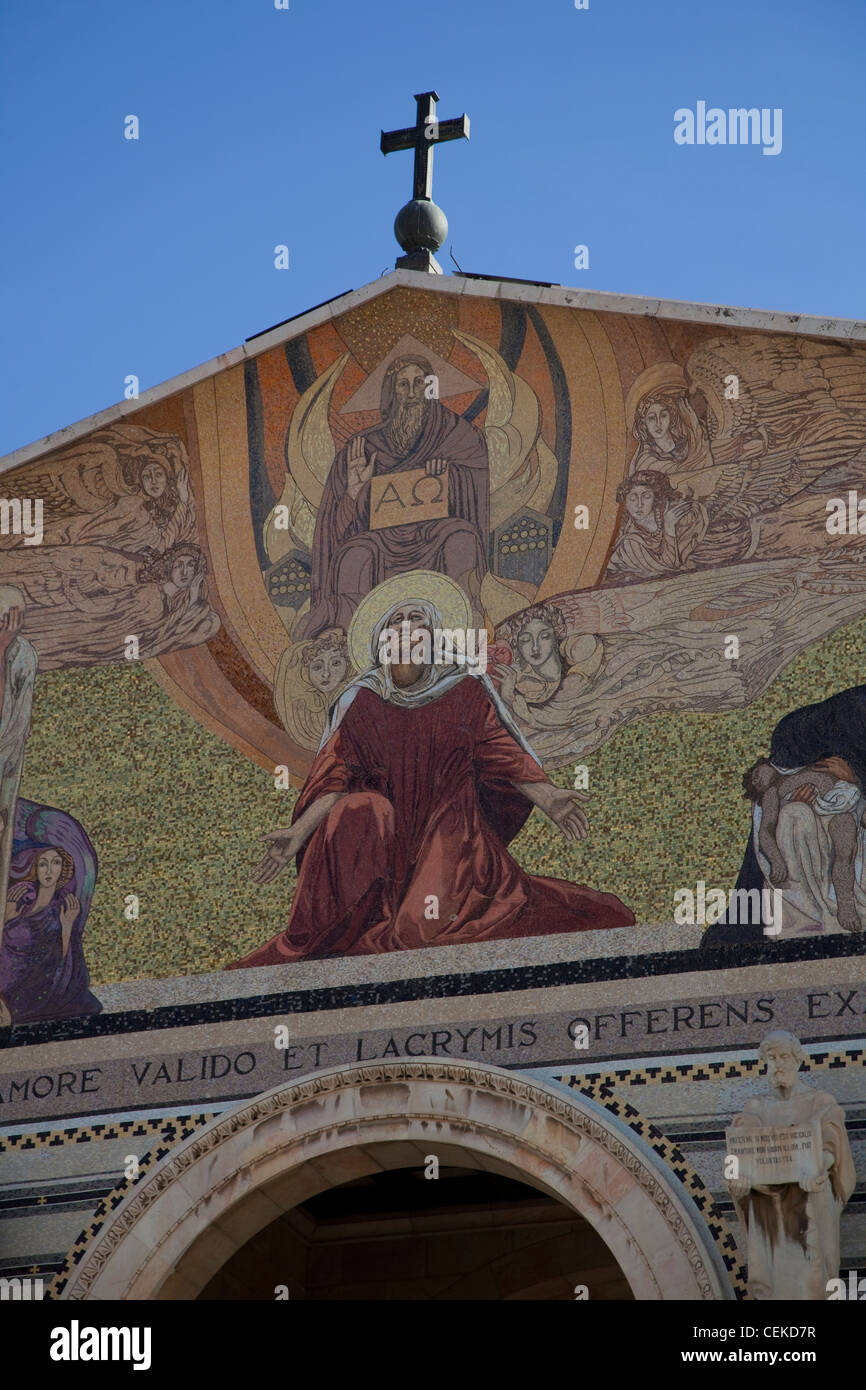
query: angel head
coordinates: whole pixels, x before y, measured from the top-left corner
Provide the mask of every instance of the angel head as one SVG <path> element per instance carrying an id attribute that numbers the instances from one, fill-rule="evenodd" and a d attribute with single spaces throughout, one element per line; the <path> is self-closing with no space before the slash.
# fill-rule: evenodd
<path id="1" fill-rule="evenodd" d="M 171 462 L 164 452 L 157 452 L 151 445 L 121 454 L 121 473 L 128 487 L 137 489 L 143 496 L 145 510 L 151 514 L 155 521 L 168 520 L 175 512 L 180 502 L 180 496 Z"/>
<path id="2" fill-rule="evenodd" d="M 331 628 L 322 633 L 317 639 L 289 642 L 277 665 L 274 681 L 274 703 L 284 728 L 301 746 L 313 749 L 317 748 L 323 732 L 327 712 L 351 671 L 346 632 L 341 628 Z"/>
<path id="3" fill-rule="evenodd" d="M 312 642 L 304 643 L 299 655 L 303 674 L 314 690 L 324 697 L 326 704 L 345 681 L 349 671 L 349 660 L 347 638 L 345 631 L 339 627 L 327 630 Z"/>
<path id="4" fill-rule="evenodd" d="M 431 404 L 425 391 L 427 380 L 434 375 L 432 365 L 427 359 L 419 355 L 404 355 L 396 358 L 389 364 L 382 381 L 380 404 L 380 412 L 394 453 L 400 456 L 406 455 L 418 440 Z"/>
<path id="5" fill-rule="evenodd" d="M 173 592 L 184 592 L 191 589 L 196 579 L 205 575 L 207 571 L 206 560 L 199 546 L 186 542 L 181 542 L 170 548 L 163 554 L 154 558 L 142 569 L 140 577 L 143 582 L 153 582 L 165 587 L 169 586 Z"/>
<path id="6" fill-rule="evenodd" d="M 646 523 L 647 518 L 655 514 L 657 521 L 662 517 L 667 504 L 681 497 L 666 475 L 654 470 L 642 470 L 634 473 L 618 486 L 616 493 L 616 501 L 624 503 L 627 516 L 638 525 Z"/>
<path id="7" fill-rule="evenodd" d="M 514 653 L 515 664 L 522 671 L 530 670 L 535 671 L 555 667 L 561 672 L 563 663 L 562 646 L 567 636 L 566 623 L 561 611 L 548 603 L 531 605 L 505 623 L 500 631 Z"/>
<path id="8" fill-rule="evenodd" d="M 633 423 L 633 435 L 643 446 L 660 459 L 685 461 L 694 450 L 702 438 L 701 424 L 684 388 L 679 387 L 667 390 L 654 390 L 641 397 L 636 406 Z"/>

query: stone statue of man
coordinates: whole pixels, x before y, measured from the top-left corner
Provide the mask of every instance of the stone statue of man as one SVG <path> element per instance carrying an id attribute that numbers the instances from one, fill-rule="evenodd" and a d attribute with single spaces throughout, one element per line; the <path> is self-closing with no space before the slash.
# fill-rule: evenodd
<path id="1" fill-rule="evenodd" d="M 782 1127 L 814 1127 L 820 1136 L 821 1172 L 798 1182 L 753 1185 L 746 1177 L 729 1180 L 728 1186 L 748 1241 L 748 1289 L 754 1300 L 825 1300 L 828 1282 L 838 1276 L 840 1215 L 855 1186 L 856 1176 L 842 1108 L 830 1094 L 805 1085 L 797 1076 L 806 1056 L 797 1037 L 780 1029 L 769 1033 L 760 1046 L 759 1057 L 765 1063 L 770 1089 L 749 1099 L 733 1121 L 733 1129 L 760 1130 Z"/>

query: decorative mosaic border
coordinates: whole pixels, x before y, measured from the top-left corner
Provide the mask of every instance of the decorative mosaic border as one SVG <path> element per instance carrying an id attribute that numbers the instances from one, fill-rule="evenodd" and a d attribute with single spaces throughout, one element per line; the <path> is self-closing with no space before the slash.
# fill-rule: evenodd
<path id="1" fill-rule="evenodd" d="M 42 1130 L 30 1133 L 0 1135 L 0 1153 L 58 1147 L 74 1143 L 78 1144 L 129 1137 L 134 1138 L 164 1133 L 168 1136 L 184 1139 L 215 1116 L 216 1112 L 201 1112 L 196 1115 L 185 1115 L 110 1122 L 100 1122 L 54 1130 Z M 193 1129 L 182 1129 L 192 1123 Z"/>
<path id="2" fill-rule="evenodd" d="M 626 1100 L 616 1095 L 615 1088 L 675 1083 L 679 1081 L 746 1080 L 759 1076 L 762 1064 L 757 1058 L 751 1059 L 651 1065 L 629 1068 L 614 1068 L 560 1075 L 554 1079 L 596 1101 L 625 1123 L 651 1146 L 684 1186 L 692 1202 L 699 1208 L 729 1273 L 737 1299 L 746 1298 L 746 1270 L 738 1256 L 731 1228 L 718 1210 L 707 1187 L 677 1145 Z M 219 1111 L 175 1116 L 89 1124 L 33 1133 L 0 1136 L 0 1153 L 129 1138 L 159 1137 L 160 1142 L 139 1159 L 140 1175 L 214 1118 Z M 87 1248 L 134 1183 L 123 1178 L 111 1192 L 97 1203 L 91 1219 L 66 1255 L 63 1266 L 46 1285 L 47 1298 L 57 1298 Z M 806 1072 L 839 1070 L 851 1065 L 862 1065 L 866 1048 L 810 1053 Z"/>
<path id="3" fill-rule="evenodd" d="M 573 1074 L 575 1078 L 581 1075 L 588 1083 L 603 1080 L 612 1085 L 614 1080 L 635 1086 L 657 1083 L 667 1084 L 679 1081 L 740 1080 L 749 1079 L 760 1073 L 763 1065 L 757 1057 L 750 1060 L 731 1060 L 725 1059 L 697 1063 L 657 1064 L 622 1069 L 610 1067 Z M 803 1073 L 843 1069 L 866 1058 L 866 1048 L 852 1048 L 807 1052 L 807 1064 Z M 571 1080 L 563 1077 L 564 1084 L 572 1084 Z"/>
<path id="4" fill-rule="evenodd" d="M 764 1064 L 756 1058 L 693 1063 L 663 1064 L 632 1068 L 603 1069 L 557 1076 L 557 1080 L 602 1105 L 625 1123 L 651 1146 L 683 1185 L 692 1201 L 700 1210 L 727 1269 L 737 1298 L 747 1298 L 747 1267 L 739 1256 L 731 1227 L 712 1199 L 711 1193 L 676 1143 L 670 1140 L 628 1101 L 616 1095 L 615 1086 L 637 1087 L 655 1083 L 672 1084 L 680 1081 L 749 1080 L 761 1074 Z M 862 1065 L 866 1048 L 809 1053 L 805 1073 L 844 1069 L 851 1065 Z"/>
<path id="5" fill-rule="evenodd" d="M 0 1136 L 0 1153 L 43 1149 L 110 1140 L 156 1137 L 161 1141 L 139 1158 L 139 1176 L 150 1169 L 180 1143 L 189 1138 L 221 1112 L 200 1112 L 196 1114 L 110 1122 L 103 1122 L 32 1133 Z M 68 1280 L 72 1268 L 80 1262 L 89 1243 L 101 1230 L 107 1219 L 137 1180 L 122 1178 L 107 1196 L 97 1202 L 91 1219 L 76 1239 L 64 1260 L 62 1266 L 45 1285 L 45 1297 L 50 1300 L 57 1296 Z M 29 1272 L 36 1274 L 42 1271 L 34 1264 Z"/>
<path id="6" fill-rule="evenodd" d="M 368 1083 L 425 1081 L 471 1085 L 477 1091 L 517 1099 L 549 1113 L 578 1136 L 586 1135 L 620 1161 L 631 1172 L 660 1213 L 688 1261 L 702 1298 L 713 1299 L 713 1283 L 702 1253 L 683 1214 L 660 1181 L 658 1172 L 610 1130 L 546 1087 L 515 1072 L 498 1071 L 471 1064 L 444 1063 L 438 1059 L 400 1060 L 347 1069 L 341 1066 L 264 1094 L 243 1108 L 229 1111 L 192 1142 L 182 1146 L 159 1173 L 139 1174 L 135 1181 L 136 1191 L 87 1251 L 79 1250 L 73 1258 L 74 1263 L 86 1262 L 76 1278 L 72 1298 L 84 1298 L 121 1241 L 170 1183 L 193 1163 L 223 1143 L 233 1143 L 238 1131 L 257 1125 L 262 1118 L 300 1106 L 302 1114 L 310 1099 Z M 60 1293 L 71 1277 L 68 1272 L 54 1283 Z M 322 1132 L 334 1132 L 333 1116 Z M 346 1124 L 357 1130 L 357 1120 L 347 1120 Z M 112 1207 L 125 1201 L 121 1192 Z"/>

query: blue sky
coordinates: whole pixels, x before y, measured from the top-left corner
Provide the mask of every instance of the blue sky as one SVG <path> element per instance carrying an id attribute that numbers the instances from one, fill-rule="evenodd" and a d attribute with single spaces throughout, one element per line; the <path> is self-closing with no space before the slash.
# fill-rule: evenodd
<path id="1" fill-rule="evenodd" d="M 449 216 L 451 233 L 438 259 L 451 271 L 450 246 L 462 269 L 622 293 L 866 318 L 863 61 L 866 56 L 866 4 L 861 0 L 592 0 L 583 12 L 570 0 L 446 0 L 424 7 L 382 0 L 292 0 L 286 12 L 269 0 L 81 0 L 67 6 L 5 0 L 0 23 L 0 107 L 4 358 L 0 450 L 6 452 L 122 399 L 124 378 L 134 372 L 143 391 L 328 298 L 374 280 L 394 263 L 393 216 L 411 194 L 411 154 L 380 155 L 378 132 L 414 122 L 413 93 L 436 88 L 441 118 L 469 113 L 472 139 L 438 148 L 433 195 Z M 766 157 L 759 146 L 678 146 L 673 139 L 675 109 L 708 106 L 782 108 L 782 152 Z M 139 116 L 140 140 L 123 139 L 124 117 Z M 289 246 L 290 269 L 274 269 L 275 245 Z M 575 245 L 589 246 L 589 268 L 574 269 Z"/>

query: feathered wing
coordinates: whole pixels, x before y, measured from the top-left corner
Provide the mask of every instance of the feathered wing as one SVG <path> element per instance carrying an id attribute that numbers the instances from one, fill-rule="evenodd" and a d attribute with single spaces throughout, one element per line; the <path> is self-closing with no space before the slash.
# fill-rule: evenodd
<path id="1" fill-rule="evenodd" d="M 538 398 L 528 383 L 511 371 L 499 354 L 484 341 L 464 331 L 453 329 L 454 336 L 481 361 L 488 378 L 488 400 L 484 428 L 488 451 L 490 487 L 490 526 L 493 531 L 526 505 L 541 513 L 546 512 L 555 486 L 557 470 L 556 458 L 541 436 L 541 412 Z"/>
<path id="2" fill-rule="evenodd" d="M 103 480 L 101 466 L 93 464 L 64 472 L 59 469 L 28 478 L 27 485 L 30 492 L 43 500 L 44 514 L 53 518 L 62 518 L 69 520 L 83 511 L 97 512 L 111 502 L 113 494 Z"/>
<path id="3" fill-rule="evenodd" d="M 724 512 L 735 504 L 741 504 L 754 514 L 780 505 L 798 486 L 802 475 L 796 460 L 789 457 L 771 457 L 748 462 L 740 466 L 729 465 L 722 471 L 712 498 L 713 509 L 717 512 Z"/>
<path id="4" fill-rule="evenodd" d="M 330 404 L 335 384 L 349 357 L 346 351 L 322 373 L 302 395 L 293 412 L 286 443 L 286 479 L 282 494 L 266 520 L 263 531 L 265 549 L 271 562 L 276 563 L 295 547 L 309 551 L 312 547 L 316 518 L 329 472 L 337 455 L 329 421 Z M 287 514 L 288 526 L 281 524 Z"/>
<path id="5" fill-rule="evenodd" d="M 653 713 L 676 710 L 721 711 L 745 707 L 758 697 L 793 657 L 840 626 L 866 614 L 866 575 L 844 586 L 827 585 L 825 592 L 815 581 L 825 572 L 821 561 L 815 561 L 815 575 L 803 574 L 801 557 L 739 565 L 726 573 L 700 571 L 657 582 L 625 586 L 616 596 L 619 608 L 600 613 L 596 594 L 562 595 L 550 601 L 565 617 L 569 633 L 604 631 L 604 660 L 588 687 L 575 699 L 560 727 L 529 726 L 525 731 L 546 765 L 557 766 L 572 757 L 592 753 L 625 725 Z M 725 649 L 731 633 L 737 633 L 740 645 L 738 660 L 729 659 Z"/>
<path id="6" fill-rule="evenodd" d="M 792 480 L 813 478 L 828 467 L 842 465 L 854 457 L 866 442 L 866 355 L 860 347 L 786 336 L 738 333 L 707 340 L 694 350 L 686 364 L 687 377 L 706 396 L 713 453 L 717 462 L 737 463 L 737 451 L 745 442 L 761 473 L 768 466 L 788 459 L 793 467 Z"/>
<path id="7" fill-rule="evenodd" d="M 131 491 L 123 479 L 117 451 L 109 430 L 83 443 L 69 448 L 58 455 L 48 470 L 36 474 L 26 473 L 16 485 L 17 493 L 40 498 L 43 504 L 45 539 L 49 544 L 60 537 L 54 534 L 83 513 L 95 514 L 111 506 L 117 497 Z M 0 547 L 12 548 L 21 545 L 20 537 L 11 533 L 0 536 Z"/>

